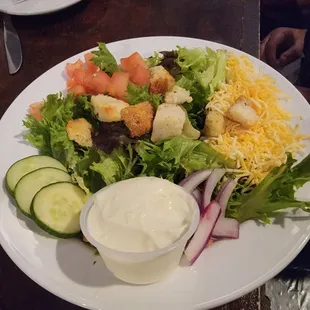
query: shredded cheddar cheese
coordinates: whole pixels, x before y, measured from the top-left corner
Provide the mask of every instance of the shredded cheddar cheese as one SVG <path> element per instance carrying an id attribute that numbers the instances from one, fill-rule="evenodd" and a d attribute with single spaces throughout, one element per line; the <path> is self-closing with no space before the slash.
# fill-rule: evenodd
<path id="1" fill-rule="evenodd" d="M 302 141 L 305 137 L 298 132 L 298 126 L 294 127 L 288 123 L 293 117 L 279 105 L 279 100 L 283 95 L 277 88 L 274 81 L 266 75 L 260 72 L 246 56 L 237 56 L 231 53 L 227 62 L 227 83 L 220 86 L 218 91 L 213 94 L 206 108 L 211 110 L 215 110 L 224 115 L 232 104 L 241 96 L 249 99 L 251 107 L 256 111 L 259 116 L 259 120 L 255 125 L 248 129 L 243 128 L 240 124 L 231 121 L 226 118 L 226 128 L 224 133 L 218 137 L 207 140 L 218 152 L 236 161 L 237 167 L 241 169 L 243 176 L 248 176 L 248 182 L 252 184 L 257 184 L 274 168 L 286 162 L 287 158 L 286 153 L 290 152 L 295 156 L 304 146 Z"/>

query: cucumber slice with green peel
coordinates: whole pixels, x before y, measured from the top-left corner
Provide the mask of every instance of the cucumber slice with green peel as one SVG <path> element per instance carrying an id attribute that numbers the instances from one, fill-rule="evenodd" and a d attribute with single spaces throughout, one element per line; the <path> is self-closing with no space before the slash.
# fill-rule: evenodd
<path id="1" fill-rule="evenodd" d="M 33 155 L 35 156 L 30 156 L 20 160 L 14 163 L 7 171 L 5 179 L 7 188 L 10 193 L 13 194 L 17 183 L 22 177 L 31 172 L 40 168 L 47 167 L 57 168 L 64 171 L 67 171 L 64 165 L 57 160 L 51 157 L 38 155 Z"/>
<path id="2" fill-rule="evenodd" d="M 20 179 L 15 188 L 14 194 L 16 202 L 18 206 L 25 215 L 30 216 L 30 209 L 32 201 L 34 197 L 40 189 L 50 184 L 58 182 L 71 182 L 72 180 L 70 175 L 62 170 L 55 168 L 41 168 L 27 174 Z"/>
<path id="3" fill-rule="evenodd" d="M 62 182 L 58 183 L 54 183 L 42 188 L 35 196 L 31 205 L 31 213 L 32 217 L 39 227 L 40 227 L 51 235 L 62 238 L 68 238 L 73 237 L 80 233 L 80 213 L 87 199 L 87 196 L 83 190 L 75 184 L 67 182 Z"/>

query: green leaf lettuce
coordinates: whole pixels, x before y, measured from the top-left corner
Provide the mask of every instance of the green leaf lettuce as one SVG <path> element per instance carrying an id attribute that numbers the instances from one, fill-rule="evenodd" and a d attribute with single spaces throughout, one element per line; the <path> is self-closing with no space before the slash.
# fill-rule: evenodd
<path id="1" fill-rule="evenodd" d="M 136 85 L 132 83 L 129 83 L 127 89 L 127 101 L 130 105 L 134 105 L 143 102 L 147 101 L 151 103 L 153 106 L 155 110 L 156 110 L 159 105 L 162 101 L 163 99 L 161 95 L 159 94 L 154 94 L 149 92 L 148 87 L 147 85 L 141 86 Z"/>
<path id="2" fill-rule="evenodd" d="M 198 48 L 190 49 L 178 47 L 177 52 L 178 57 L 176 61 L 180 68 L 180 72 L 176 78 L 178 86 L 185 88 L 189 91 L 193 99 L 192 103 L 186 103 L 183 105 L 187 111 L 191 122 L 196 128 L 201 129 L 203 128 L 205 116 L 205 107 L 208 101 L 208 99 L 216 90 L 219 84 L 225 81 L 227 56 L 225 51 L 221 50 L 214 51 L 208 48 L 205 50 Z"/>
<path id="3" fill-rule="evenodd" d="M 227 212 L 228 216 L 236 219 L 241 223 L 250 219 L 257 219 L 264 222 L 269 222 L 269 218 L 278 214 L 280 210 L 291 208 L 299 208 L 310 213 L 310 201 L 298 201 L 295 197 L 295 191 L 306 183 L 310 181 L 310 154 L 296 166 L 296 161 L 292 158 L 291 154 L 288 154 L 287 162 L 281 166 L 273 169 L 253 190 L 248 193 L 242 194 L 236 194 L 231 200 Z"/>
<path id="4" fill-rule="evenodd" d="M 103 71 L 107 73 L 110 77 L 113 73 L 119 70 L 118 65 L 116 60 L 109 50 L 107 48 L 105 43 L 99 42 L 98 45 L 98 50 L 95 50 L 91 53 L 95 55 L 95 56 L 91 58 L 91 61 Z"/>
<path id="5" fill-rule="evenodd" d="M 178 136 L 155 144 L 146 141 L 142 141 L 137 145 L 136 150 L 141 159 L 137 162 L 143 167 L 141 175 L 145 175 L 161 177 L 177 183 L 187 175 L 195 171 L 208 168 L 213 168 L 226 166 L 229 167 L 234 167 L 234 162 L 227 161 L 211 147 L 202 141 L 189 139 L 183 136 Z"/>

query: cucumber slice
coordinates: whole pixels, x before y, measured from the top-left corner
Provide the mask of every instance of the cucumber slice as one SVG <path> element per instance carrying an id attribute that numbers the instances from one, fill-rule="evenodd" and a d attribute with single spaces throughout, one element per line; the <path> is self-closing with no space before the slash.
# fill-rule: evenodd
<path id="1" fill-rule="evenodd" d="M 64 171 L 67 171 L 64 165 L 55 159 L 51 157 L 38 155 L 33 155 L 35 156 L 30 156 L 20 160 L 14 163 L 8 170 L 5 178 L 7 190 L 12 194 L 13 194 L 17 183 L 23 176 L 31 172 L 40 168 L 47 167 L 57 168 Z"/>
<path id="2" fill-rule="evenodd" d="M 74 184 L 66 182 L 57 183 L 51 184 L 41 189 L 34 197 L 31 207 L 31 214 L 37 225 L 50 234 L 62 238 L 68 238 L 76 236 L 80 231 L 80 213 L 87 199 L 85 192 L 81 188 Z"/>
<path id="3" fill-rule="evenodd" d="M 40 189 L 52 183 L 61 182 L 69 182 L 72 180 L 69 174 L 68 174 L 62 170 L 54 168 L 41 168 L 27 174 L 20 179 L 15 188 L 15 199 L 18 206 L 25 215 L 30 216 L 30 209 L 33 198 Z"/>

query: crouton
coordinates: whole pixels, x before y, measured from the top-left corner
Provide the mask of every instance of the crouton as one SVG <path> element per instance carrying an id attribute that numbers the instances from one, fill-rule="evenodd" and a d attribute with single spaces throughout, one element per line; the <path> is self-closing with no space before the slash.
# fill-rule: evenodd
<path id="1" fill-rule="evenodd" d="M 205 121 L 204 132 L 207 137 L 217 137 L 224 133 L 225 131 L 225 120 L 224 116 L 220 113 L 216 111 L 212 110 L 208 110 L 207 113 Z"/>
<path id="2" fill-rule="evenodd" d="M 66 126 L 66 131 L 70 140 L 74 141 L 80 145 L 80 146 L 87 147 L 91 147 L 93 144 L 91 136 L 92 126 L 87 120 L 83 118 L 78 118 L 80 119 L 69 120 Z"/>
<path id="3" fill-rule="evenodd" d="M 125 124 L 130 131 L 130 137 L 139 137 L 147 133 L 151 130 L 154 116 L 154 110 L 152 104 L 148 102 L 143 102 L 138 104 L 124 108 L 121 112 L 121 118 L 125 123 Z"/>
<path id="4" fill-rule="evenodd" d="M 94 112 L 98 120 L 104 122 L 111 122 L 120 121 L 121 119 L 121 110 L 129 106 L 129 104 L 121 100 L 119 100 L 110 96 L 99 94 L 99 95 L 91 97 L 91 104 L 94 110 Z"/>
<path id="5" fill-rule="evenodd" d="M 179 105 L 173 104 L 162 104 L 158 107 L 153 124 L 153 129 L 151 139 L 154 143 L 155 142 L 172 137 L 181 135 L 186 118 L 186 114 L 184 110 Z"/>
<path id="6" fill-rule="evenodd" d="M 231 105 L 227 112 L 227 117 L 231 120 L 240 124 L 245 128 L 247 129 L 255 125 L 259 119 L 259 117 L 256 111 L 249 105 L 251 103 L 245 97 L 241 96 L 240 96 L 233 105 Z"/>
<path id="7" fill-rule="evenodd" d="M 151 74 L 150 80 L 150 84 L 149 88 L 152 93 L 159 93 L 164 94 L 172 88 L 175 84 L 175 80 L 166 69 L 162 66 L 156 66 L 149 69 Z"/>
<path id="8" fill-rule="evenodd" d="M 176 85 L 174 85 L 170 91 L 166 92 L 165 97 L 165 103 L 176 104 L 182 104 L 186 102 L 190 103 L 193 100 L 191 96 L 189 91 L 183 88 Z"/>

